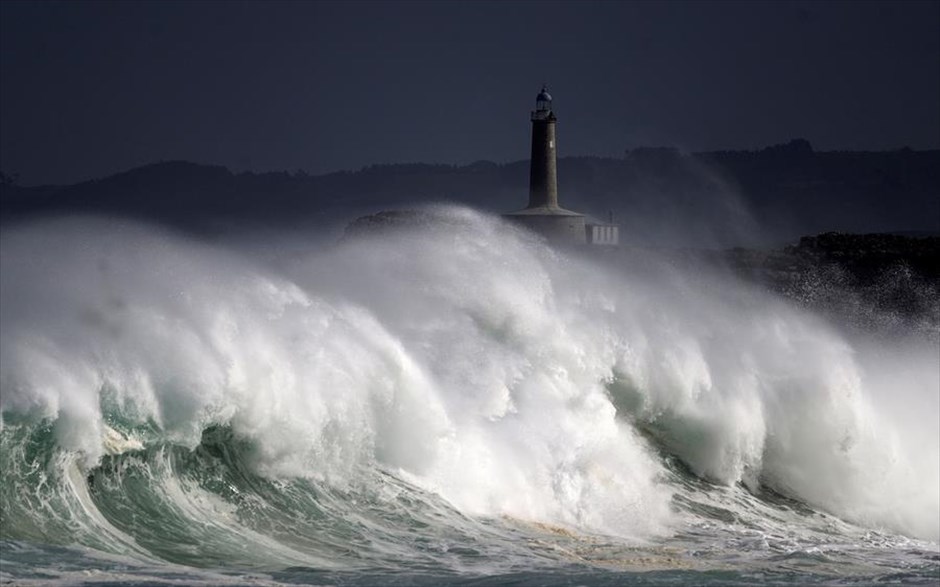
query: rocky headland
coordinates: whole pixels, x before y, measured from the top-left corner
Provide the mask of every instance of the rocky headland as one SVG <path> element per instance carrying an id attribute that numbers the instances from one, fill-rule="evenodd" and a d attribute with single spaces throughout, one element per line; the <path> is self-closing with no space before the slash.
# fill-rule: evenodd
<path id="1" fill-rule="evenodd" d="M 797 303 L 823 312 L 853 326 L 901 333 L 915 331 L 934 338 L 940 337 L 940 236 L 923 234 L 851 234 L 828 232 L 819 235 L 802 237 L 797 244 L 777 250 L 756 250 L 736 248 L 721 252 L 711 260 L 724 263 L 739 276 L 762 285 Z"/>

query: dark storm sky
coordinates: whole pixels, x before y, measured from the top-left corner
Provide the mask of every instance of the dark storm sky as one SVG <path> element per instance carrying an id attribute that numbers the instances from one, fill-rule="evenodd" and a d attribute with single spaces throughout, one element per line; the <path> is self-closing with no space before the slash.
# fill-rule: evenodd
<path id="1" fill-rule="evenodd" d="M 689 150 L 760 147 L 802 136 L 821 149 L 937 148 L 940 144 L 940 2 L 579 2 L 263 3 L 210 2 L 0 2 L 0 168 L 20 174 L 22 184 L 74 182 L 166 158 L 228 165 L 231 169 L 333 171 L 376 163 L 506 161 L 528 157 L 529 112 L 543 80 L 555 96 L 561 155 L 620 155 L 624 149 L 644 145 L 672 145 Z"/>

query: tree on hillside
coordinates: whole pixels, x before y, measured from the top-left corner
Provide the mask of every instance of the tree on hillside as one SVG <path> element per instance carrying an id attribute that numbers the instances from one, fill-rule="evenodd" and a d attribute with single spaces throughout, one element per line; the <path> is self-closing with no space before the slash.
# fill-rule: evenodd
<path id="1" fill-rule="evenodd" d="M 19 178 L 19 174 L 14 173 L 10 174 L 7 174 L 1 171 L 0 172 L 0 186 L 13 186 L 18 184 Z"/>

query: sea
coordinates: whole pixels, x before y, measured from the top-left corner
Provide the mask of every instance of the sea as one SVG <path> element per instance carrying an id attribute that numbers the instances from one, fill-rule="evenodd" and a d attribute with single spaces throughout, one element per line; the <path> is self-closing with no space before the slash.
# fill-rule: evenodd
<path id="1" fill-rule="evenodd" d="M 846 323 L 712 266 L 669 263 L 652 251 L 621 258 L 616 250 L 560 250 L 488 214 L 461 208 L 439 208 L 434 221 L 327 239 L 315 230 L 206 238 L 126 220 L 87 217 L 57 218 L 3 227 L 0 243 L 0 585 L 618 585 L 940 585 L 940 334 L 929 316 L 921 327 L 887 333 Z"/>

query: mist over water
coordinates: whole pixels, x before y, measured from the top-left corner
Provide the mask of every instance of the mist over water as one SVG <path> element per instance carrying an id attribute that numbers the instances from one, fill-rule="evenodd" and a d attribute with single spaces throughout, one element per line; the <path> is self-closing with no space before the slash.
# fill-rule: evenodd
<path id="1" fill-rule="evenodd" d="M 548 537 L 602 537 L 628 548 L 657 548 L 677 542 L 687 549 L 753 551 L 754 561 L 833 543 L 935 551 L 940 535 L 940 380 L 937 339 L 894 340 L 890 346 L 838 326 L 722 274 L 678 270 L 653 258 L 628 263 L 556 250 L 497 219 L 464 209 L 436 209 L 437 223 L 315 246 L 295 235 L 266 248 L 195 241 L 151 227 L 99 219 L 58 220 L 3 230 L 0 252 L 0 370 L 2 539 L 13 544 L 79 545 L 153 564 L 271 569 L 295 565 L 321 569 L 430 568 L 487 573 L 571 562 L 545 545 Z M 757 532 L 763 545 L 742 547 L 740 540 Z"/>

